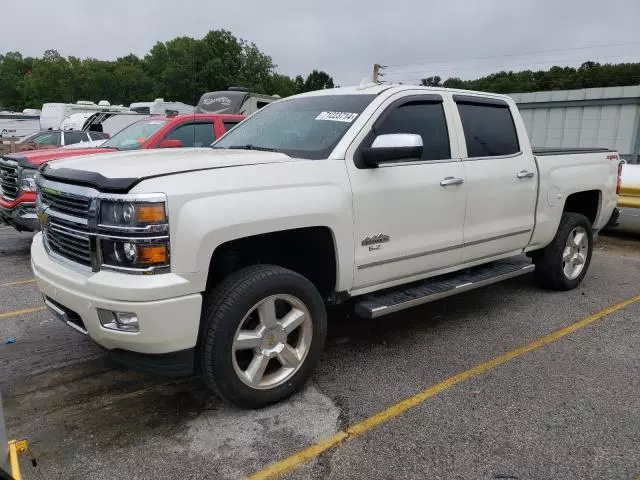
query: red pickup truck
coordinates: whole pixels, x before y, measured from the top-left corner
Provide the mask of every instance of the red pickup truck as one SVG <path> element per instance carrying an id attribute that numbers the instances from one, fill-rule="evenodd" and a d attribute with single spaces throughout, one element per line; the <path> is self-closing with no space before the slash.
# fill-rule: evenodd
<path id="1" fill-rule="evenodd" d="M 53 149 L 30 151 L 4 155 L 0 159 L 0 219 L 20 231 L 35 231 L 39 229 L 35 208 L 36 195 L 35 188 L 35 174 L 42 164 L 63 158 L 97 154 L 122 150 L 189 147 L 207 147 L 246 117 L 240 115 L 214 114 L 181 114 L 179 115 L 154 115 L 135 122 L 117 133 L 99 147 L 68 149 Z"/>

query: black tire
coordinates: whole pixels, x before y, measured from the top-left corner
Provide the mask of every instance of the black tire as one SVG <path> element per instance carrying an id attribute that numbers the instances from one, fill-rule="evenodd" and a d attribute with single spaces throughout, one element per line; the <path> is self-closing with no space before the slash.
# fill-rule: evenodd
<path id="1" fill-rule="evenodd" d="M 557 290 L 570 290 L 576 288 L 582 281 L 588 270 L 592 256 L 593 246 L 593 233 L 591 225 L 588 219 L 583 215 L 575 213 L 563 213 L 557 232 L 552 242 L 545 248 L 532 254 L 531 256 L 536 266 L 535 273 L 535 278 L 540 287 Z M 588 241 L 588 249 L 583 269 L 577 277 L 573 279 L 568 278 L 564 273 L 563 268 L 563 254 L 568 237 L 576 227 L 581 227 L 585 230 Z"/>
<path id="2" fill-rule="evenodd" d="M 203 380 L 207 386 L 225 400 L 244 408 L 261 408 L 285 399 L 301 388 L 310 377 L 318 361 L 326 340 L 327 328 L 326 310 L 322 298 L 313 284 L 304 277 L 290 270 L 278 266 L 268 265 L 260 265 L 244 268 L 235 272 L 218 284 L 215 289 L 205 295 L 201 321 L 203 325 L 201 341 L 201 363 Z M 252 388 L 240 379 L 233 366 L 233 341 L 237 330 L 245 315 L 260 301 L 272 295 L 279 294 L 292 295 L 301 301 L 310 313 L 312 320 L 312 331 L 311 342 L 307 355 L 298 369 L 285 383 L 269 389 Z"/>

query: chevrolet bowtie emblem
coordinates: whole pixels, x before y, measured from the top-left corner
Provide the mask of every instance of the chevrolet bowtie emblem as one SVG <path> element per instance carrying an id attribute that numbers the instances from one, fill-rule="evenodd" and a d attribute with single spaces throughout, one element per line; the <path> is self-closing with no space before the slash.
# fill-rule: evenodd
<path id="1" fill-rule="evenodd" d="M 47 225 L 48 225 L 49 220 L 49 216 L 46 212 L 45 210 L 38 210 L 37 212 L 37 216 L 39 221 L 43 227 Z"/>

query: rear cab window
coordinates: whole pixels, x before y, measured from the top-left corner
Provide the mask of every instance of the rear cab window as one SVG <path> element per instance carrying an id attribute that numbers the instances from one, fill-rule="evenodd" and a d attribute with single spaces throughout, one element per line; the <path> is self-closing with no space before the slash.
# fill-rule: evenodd
<path id="1" fill-rule="evenodd" d="M 453 98 L 456 103 L 464 132 L 468 158 L 495 157 L 513 155 L 520 152 L 519 141 L 512 114 L 507 102 L 499 99 L 460 95 L 454 95 Z"/>

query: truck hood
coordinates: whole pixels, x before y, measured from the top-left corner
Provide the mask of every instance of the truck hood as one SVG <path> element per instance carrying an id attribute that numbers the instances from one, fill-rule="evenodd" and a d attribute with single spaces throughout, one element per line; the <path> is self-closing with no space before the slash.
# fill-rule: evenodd
<path id="1" fill-rule="evenodd" d="M 88 157 L 71 158 L 50 164 L 41 170 L 43 176 L 49 179 L 94 187 L 104 191 L 125 192 L 144 179 L 178 173 L 261 164 L 287 162 L 296 160 L 284 154 L 271 152 L 201 148 L 191 148 L 187 149 L 174 149 L 140 150 L 133 152 L 117 152 Z"/>
<path id="2" fill-rule="evenodd" d="M 17 161 L 19 165 L 25 168 L 36 168 L 47 162 L 72 157 L 90 155 L 115 151 L 115 149 L 109 148 L 81 148 L 73 149 L 57 148 L 55 149 L 48 149 L 27 151 L 5 155 L 4 158 Z"/>

